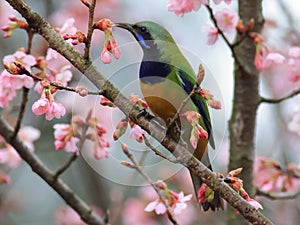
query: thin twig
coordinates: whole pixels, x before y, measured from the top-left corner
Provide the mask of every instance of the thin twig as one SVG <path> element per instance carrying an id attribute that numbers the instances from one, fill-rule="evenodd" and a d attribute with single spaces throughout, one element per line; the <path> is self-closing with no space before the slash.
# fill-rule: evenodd
<path id="1" fill-rule="evenodd" d="M 92 0 L 92 2 L 89 6 L 89 13 L 88 30 L 87 37 L 85 45 L 84 53 L 84 57 L 87 59 L 89 58 L 91 43 L 91 41 L 94 29 L 93 26 L 94 15 L 96 4 L 96 0 Z"/>
<path id="2" fill-rule="evenodd" d="M 236 64 L 246 73 L 249 74 L 253 74 L 250 71 L 246 70 L 246 69 L 240 61 L 236 54 L 235 49 L 235 47 L 239 45 L 242 41 L 241 40 L 234 44 L 231 44 L 227 37 L 226 37 L 224 33 L 220 28 L 215 17 L 214 16 L 213 9 L 208 5 L 206 5 L 206 7 L 209 13 L 211 19 L 214 25 L 218 31 L 218 32 L 222 37 L 226 44 L 229 48 L 231 52 L 232 56 L 235 60 Z M 244 40 L 245 38 L 246 37 L 241 38 Z"/>
<path id="3" fill-rule="evenodd" d="M 151 144 L 147 138 L 145 136 L 144 139 L 146 146 L 147 146 L 157 155 L 167 160 L 172 163 L 178 163 L 178 162 L 175 158 L 171 158 L 165 155 L 158 150 L 153 146 Z"/>
<path id="4" fill-rule="evenodd" d="M 48 80 L 51 86 L 53 86 L 59 89 L 60 90 L 64 90 L 72 92 L 78 93 L 76 89 L 76 88 L 71 87 L 67 86 L 65 86 L 61 84 L 54 82 Z M 41 78 L 31 73 L 24 68 L 24 70 L 23 70 L 25 75 L 32 77 L 33 79 L 37 81 L 42 81 L 46 79 L 42 78 Z M 101 95 L 102 92 L 100 91 L 87 91 L 87 94 L 90 95 Z"/>
<path id="5" fill-rule="evenodd" d="M 283 101 L 291 98 L 299 94 L 300 94 L 300 89 L 298 90 L 296 90 L 294 91 L 288 95 L 284 97 L 277 99 L 272 99 L 261 97 L 260 102 L 259 100 L 259 104 L 262 103 L 277 104 Z"/>
<path id="6" fill-rule="evenodd" d="M 160 199 L 163 203 L 165 206 L 167 210 L 167 214 L 170 220 L 174 225 L 178 225 L 178 223 L 168 203 L 159 187 L 157 187 L 153 181 L 151 179 L 142 169 L 134 157 L 130 152 L 128 149 L 125 152 L 123 149 L 123 151 L 133 164 L 134 165 L 128 164 L 123 164 L 125 165 L 136 170 L 139 174 L 143 176 L 146 181 L 151 185 L 158 195 Z"/>
<path id="7" fill-rule="evenodd" d="M 261 196 L 268 198 L 272 200 L 281 200 L 294 199 L 299 196 L 300 196 L 300 188 L 297 190 L 292 192 L 278 193 L 274 193 L 266 191 L 260 189 L 256 189 L 256 195 Z"/>
<path id="8" fill-rule="evenodd" d="M 19 112 L 17 119 L 16 125 L 15 126 L 14 131 L 11 137 L 11 140 L 15 139 L 20 129 L 22 121 L 24 117 L 25 109 L 28 101 L 28 97 L 29 89 L 25 87 L 23 87 L 23 93 L 22 100 Z"/>
<path id="9" fill-rule="evenodd" d="M 188 95 L 181 103 L 176 113 L 172 119 L 170 121 L 168 125 L 168 127 L 171 127 L 173 124 L 179 117 L 182 111 L 182 110 L 190 99 L 191 99 L 191 97 L 197 93 L 199 86 L 196 84 L 195 84 L 192 90 Z"/>

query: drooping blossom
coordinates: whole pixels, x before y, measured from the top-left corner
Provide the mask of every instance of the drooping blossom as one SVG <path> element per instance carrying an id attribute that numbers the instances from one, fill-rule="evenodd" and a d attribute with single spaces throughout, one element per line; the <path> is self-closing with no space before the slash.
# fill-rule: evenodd
<path id="1" fill-rule="evenodd" d="M 199 92 L 200 95 L 205 99 L 207 103 L 211 108 L 219 110 L 220 108 L 221 110 L 221 102 L 218 100 L 214 98 L 214 96 L 209 90 L 205 89 L 201 89 Z"/>
<path id="2" fill-rule="evenodd" d="M 25 127 L 21 127 L 20 131 L 18 133 L 19 137 L 22 141 L 24 145 L 28 147 L 29 150 L 34 151 L 34 146 L 33 142 L 39 139 L 41 134 L 40 130 L 37 129 L 33 127 L 29 126 L 23 126 Z"/>
<path id="3" fill-rule="evenodd" d="M 213 26 L 209 24 L 208 24 L 203 27 L 204 34 L 205 32 L 207 35 L 207 39 L 206 43 L 209 45 L 214 45 L 218 39 L 218 33 L 219 35 L 217 28 L 216 28 Z"/>
<path id="4" fill-rule="evenodd" d="M 94 117 L 90 117 L 92 118 L 88 119 L 87 124 L 90 128 L 91 131 L 87 134 L 88 140 L 89 138 L 92 142 L 93 140 L 94 148 L 94 157 L 97 159 L 107 158 L 109 157 L 109 153 L 106 149 L 110 147 L 110 144 L 106 139 L 104 136 L 107 132 L 107 130 L 98 122 L 98 118 Z"/>
<path id="5" fill-rule="evenodd" d="M 236 12 L 227 8 L 224 8 L 224 9 L 217 11 L 214 15 L 215 18 L 220 29 L 221 30 L 226 33 L 229 34 L 233 33 L 235 31 L 239 18 L 239 17 Z"/>
<path id="6" fill-rule="evenodd" d="M 165 198 L 168 205 L 171 209 L 173 211 L 174 215 L 179 215 L 187 206 L 186 202 L 191 200 L 192 196 L 192 194 L 186 195 L 186 196 L 182 193 L 184 192 L 177 193 L 167 188 L 167 186 L 164 182 L 160 181 L 156 182 L 158 183 L 162 183 L 165 185 L 158 187 L 165 192 Z M 148 212 L 155 211 L 156 214 L 165 214 L 167 210 L 166 207 L 159 197 L 158 199 L 154 200 L 156 201 L 151 202 L 146 206 L 145 211 Z"/>
<path id="7" fill-rule="evenodd" d="M 45 114 L 46 116 L 45 115 L 46 120 L 51 120 L 55 118 L 59 119 L 60 118 L 65 115 L 66 111 L 64 106 L 60 103 L 55 100 L 53 95 L 56 91 L 57 89 L 56 88 L 51 86 L 49 82 L 50 81 L 44 80 L 39 83 L 42 87 L 42 91 L 40 99 L 33 103 L 32 108 L 32 112 L 37 115 L 41 115 Z"/>
<path id="8" fill-rule="evenodd" d="M 104 42 L 103 49 L 102 49 L 100 57 L 103 63 L 106 64 L 110 64 L 112 61 L 112 57 L 113 55 L 115 59 L 119 59 L 121 56 L 121 51 L 119 45 L 118 45 L 116 40 L 114 37 L 112 30 L 113 23 L 108 19 L 107 18 L 103 18 L 95 23 L 94 26 L 95 29 L 98 29 L 104 32 L 105 36 L 104 38 Z"/>
<path id="9" fill-rule="evenodd" d="M 208 0 L 169 0 L 168 5 L 168 10 L 175 13 L 178 16 L 182 16 L 186 13 L 193 11 L 191 10 L 198 11 L 202 5 L 208 5 Z"/>

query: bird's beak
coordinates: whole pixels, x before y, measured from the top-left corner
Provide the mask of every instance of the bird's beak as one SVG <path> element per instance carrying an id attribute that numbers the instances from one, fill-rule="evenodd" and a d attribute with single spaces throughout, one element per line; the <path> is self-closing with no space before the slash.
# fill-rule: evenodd
<path id="1" fill-rule="evenodd" d="M 133 32 L 133 26 L 132 28 L 131 24 L 127 23 L 113 23 L 113 26 L 122 28 L 127 30 L 131 32 Z"/>

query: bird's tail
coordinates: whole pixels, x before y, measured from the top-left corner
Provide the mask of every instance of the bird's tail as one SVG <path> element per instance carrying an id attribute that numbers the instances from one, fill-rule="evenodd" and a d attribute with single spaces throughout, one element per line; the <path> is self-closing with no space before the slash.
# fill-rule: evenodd
<path id="1" fill-rule="evenodd" d="M 224 208 L 223 202 L 218 193 L 214 192 L 214 195 L 213 200 L 209 201 L 206 201 L 198 204 L 201 204 L 204 211 L 206 211 L 210 209 L 213 211 L 221 209 L 225 209 Z M 190 171 L 191 176 L 193 184 L 195 191 L 197 201 L 199 202 L 198 196 L 198 192 L 200 188 L 203 183 L 201 179 L 196 175 L 194 174 Z M 212 170 L 211 166 L 208 166 L 209 169 Z"/>

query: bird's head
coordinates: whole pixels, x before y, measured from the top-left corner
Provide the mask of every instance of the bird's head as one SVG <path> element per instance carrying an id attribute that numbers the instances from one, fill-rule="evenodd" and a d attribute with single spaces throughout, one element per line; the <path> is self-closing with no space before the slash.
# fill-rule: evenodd
<path id="1" fill-rule="evenodd" d="M 135 38 L 139 43 L 144 50 L 153 48 L 154 47 L 157 41 L 169 42 L 174 43 L 174 41 L 172 37 L 168 31 L 165 28 L 158 24 L 153 22 L 147 21 L 143 21 L 136 23 L 132 24 L 126 23 L 115 23 L 114 26 L 122 28 L 128 30 Z"/>

